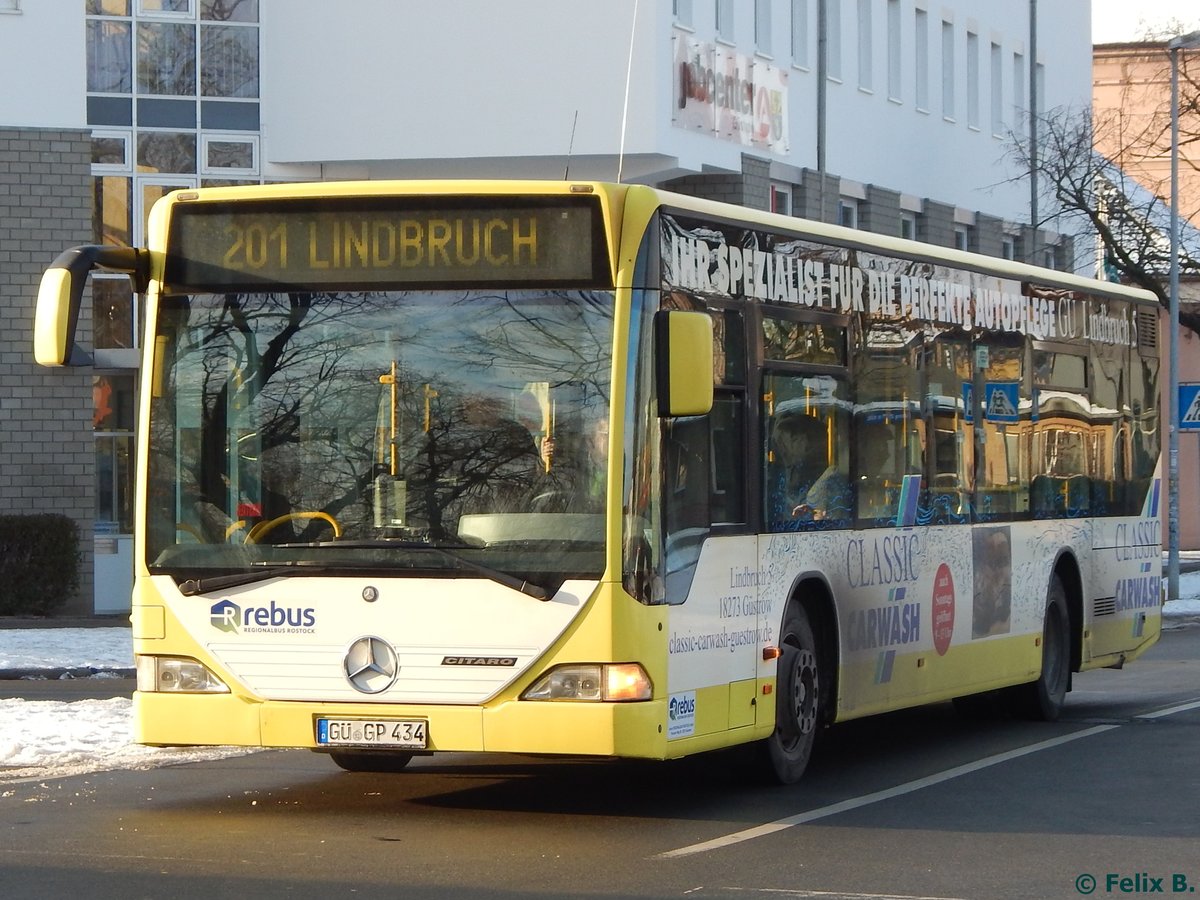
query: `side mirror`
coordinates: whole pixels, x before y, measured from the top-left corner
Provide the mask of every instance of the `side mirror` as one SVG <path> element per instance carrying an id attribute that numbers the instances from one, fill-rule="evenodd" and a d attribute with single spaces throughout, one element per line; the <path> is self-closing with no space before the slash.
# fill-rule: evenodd
<path id="1" fill-rule="evenodd" d="M 657 313 L 655 319 L 655 334 L 657 361 L 658 414 L 662 417 L 705 415 L 712 410 L 714 357 L 712 320 L 706 313 L 690 311 L 666 310 Z"/>
<path id="2" fill-rule="evenodd" d="M 97 267 L 128 273 L 134 282 L 134 291 L 145 291 L 149 281 L 149 253 L 131 248 L 100 246 L 84 246 L 70 249 L 62 253 L 42 276 L 37 299 L 34 326 L 34 356 L 39 365 L 55 367 L 85 365 L 91 362 L 90 356 L 75 345 L 75 335 L 83 293 L 89 273 Z"/>

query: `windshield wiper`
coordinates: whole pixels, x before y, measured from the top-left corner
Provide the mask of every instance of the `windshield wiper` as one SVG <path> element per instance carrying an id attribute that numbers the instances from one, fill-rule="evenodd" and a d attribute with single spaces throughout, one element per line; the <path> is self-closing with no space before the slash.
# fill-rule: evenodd
<path id="1" fill-rule="evenodd" d="M 255 583 L 286 574 L 293 574 L 298 567 L 310 570 L 305 574 L 324 575 L 333 571 L 328 567 L 299 561 L 287 563 L 252 563 L 259 568 L 232 574 L 185 580 L 179 586 L 180 593 L 185 596 L 190 596 L 208 593 L 218 590 Z"/>
<path id="2" fill-rule="evenodd" d="M 336 540 L 305 543 L 292 543 L 276 545 L 285 548 L 323 548 L 334 547 L 350 549 L 401 549 L 433 552 L 463 568 L 481 575 L 504 586 L 514 589 L 540 601 L 548 601 L 552 596 L 552 592 L 546 588 L 487 565 L 466 558 L 444 546 L 409 540 Z M 468 544 L 453 544 L 454 549 L 470 549 Z"/>

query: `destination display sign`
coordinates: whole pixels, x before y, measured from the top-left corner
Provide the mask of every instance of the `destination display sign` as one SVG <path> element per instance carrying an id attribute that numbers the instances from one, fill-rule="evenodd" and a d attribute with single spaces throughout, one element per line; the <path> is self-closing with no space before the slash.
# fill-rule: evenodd
<path id="1" fill-rule="evenodd" d="M 599 202 L 595 197 L 480 198 L 334 198 L 175 203 L 169 232 L 165 280 L 169 292 L 203 292 L 507 286 L 610 287 L 612 278 Z"/>

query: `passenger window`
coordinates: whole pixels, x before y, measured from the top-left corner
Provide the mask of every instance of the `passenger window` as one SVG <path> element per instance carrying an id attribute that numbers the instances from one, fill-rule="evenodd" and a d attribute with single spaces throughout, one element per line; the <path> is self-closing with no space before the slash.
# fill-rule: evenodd
<path id="1" fill-rule="evenodd" d="M 849 470 L 848 413 L 845 383 L 830 376 L 808 376 L 767 372 L 764 376 L 764 443 L 766 458 L 764 468 L 764 506 L 767 531 L 778 532 L 843 527 L 849 523 L 853 510 Z"/>

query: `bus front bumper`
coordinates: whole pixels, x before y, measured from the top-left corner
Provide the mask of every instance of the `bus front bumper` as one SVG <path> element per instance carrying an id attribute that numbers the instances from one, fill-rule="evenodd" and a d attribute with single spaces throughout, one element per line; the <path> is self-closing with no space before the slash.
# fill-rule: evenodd
<path id="1" fill-rule="evenodd" d="M 505 701 L 489 707 L 341 704 L 251 700 L 232 694 L 133 693 L 134 741 L 151 746 L 234 746 L 276 748 L 338 749 L 317 744 L 316 725 L 317 719 L 424 720 L 427 724 L 427 751 L 488 752 L 665 758 L 668 750 L 660 726 L 666 719 L 665 700 L 616 703 L 572 701 Z"/>

